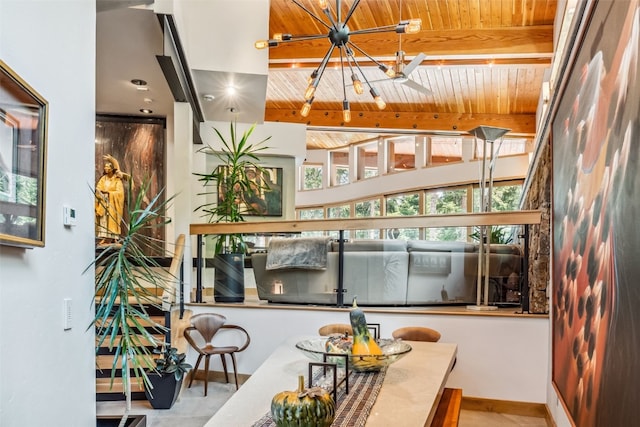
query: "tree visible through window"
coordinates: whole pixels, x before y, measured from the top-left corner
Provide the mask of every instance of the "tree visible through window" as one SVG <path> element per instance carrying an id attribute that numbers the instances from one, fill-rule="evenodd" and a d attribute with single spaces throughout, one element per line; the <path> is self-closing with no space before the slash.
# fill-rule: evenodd
<path id="1" fill-rule="evenodd" d="M 425 214 L 449 214 L 466 212 L 466 205 L 467 191 L 465 187 L 460 189 L 428 191 L 425 197 Z M 430 240 L 447 241 L 466 241 L 467 227 L 444 227 L 442 228 L 430 228 L 426 230 L 426 238 Z"/>

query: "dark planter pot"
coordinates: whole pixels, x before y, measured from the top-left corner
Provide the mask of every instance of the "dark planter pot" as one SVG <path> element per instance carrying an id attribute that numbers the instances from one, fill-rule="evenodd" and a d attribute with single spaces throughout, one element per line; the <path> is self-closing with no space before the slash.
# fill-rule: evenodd
<path id="1" fill-rule="evenodd" d="M 119 427 L 122 417 L 106 416 L 98 416 L 96 419 L 96 427 Z M 147 427 L 146 419 L 146 415 L 129 415 L 125 423 L 125 427 Z"/>
<path id="2" fill-rule="evenodd" d="M 174 374 L 166 374 L 162 376 L 154 372 L 147 373 L 149 380 L 153 387 L 152 391 L 147 389 L 145 385 L 145 394 L 148 400 L 154 409 L 169 409 L 173 406 L 179 395 L 184 377 L 178 381 L 175 378 Z"/>
<path id="3" fill-rule="evenodd" d="M 235 253 L 229 254 L 219 254 L 214 257 L 214 265 L 215 271 L 214 280 L 214 298 L 216 302 L 244 302 L 244 254 Z"/>

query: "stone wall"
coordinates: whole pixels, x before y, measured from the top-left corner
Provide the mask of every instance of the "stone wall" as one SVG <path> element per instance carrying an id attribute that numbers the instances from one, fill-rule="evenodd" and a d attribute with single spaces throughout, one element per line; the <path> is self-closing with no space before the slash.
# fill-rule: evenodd
<path id="1" fill-rule="evenodd" d="M 542 213 L 540 225 L 531 225 L 529 231 L 529 285 L 530 313 L 549 313 L 549 301 L 547 290 L 550 279 L 551 234 L 551 190 L 552 170 L 550 140 L 546 140 L 541 150 L 537 167 L 530 179 L 530 185 L 523 204 L 522 209 L 527 210 L 540 210 Z"/>

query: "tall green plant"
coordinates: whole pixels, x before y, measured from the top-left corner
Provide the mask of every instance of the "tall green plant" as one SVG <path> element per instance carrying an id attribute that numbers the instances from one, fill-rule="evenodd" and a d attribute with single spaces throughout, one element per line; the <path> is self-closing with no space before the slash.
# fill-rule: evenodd
<path id="1" fill-rule="evenodd" d="M 501 226 L 489 226 L 488 229 L 489 243 L 494 244 L 507 244 L 512 243 L 513 239 L 510 227 Z M 469 235 L 474 241 L 481 242 L 481 231 L 480 227 L 476 227 L 473 233 Z"/>
<path id="2" fill-rule="evenodd" d="M 135 377 L 149 384 L 145 369 L 155 369 L 155 359 L 148 346 L 156 347 L 162 344 L 154 337 L 153 333 L 162 334 L 168 331 L 166 327 L 153 321 L 145 306 L 161 307 L 161 303 L 152 287 L 164 288 L 168 271 L 159 265 L 154 258 L 146 254 L 148 249 L 164 251 L 163 242 L 149 236 L 145 231 L 168 224 L 171 220 L 164 215 L 172 197 L 162 201 L 163 190 L 147 203 L 149 186 L 149 181 L 145 179 L 136 195 L 132 188 L 131 179 L 125 186 L 125 208 L 130 222 L 123 227 L 124 232 L 115 243 L 106 247 L 97 254 L 94 260 L 85 271 L 95 267 L 95 316 L 89 327 L 96 330 L 96 351 L 106 344 L 113 353 L 111 384 L 113 386 L 116 370 L 120 364 L 122 368 L 122 380 L 127 400 L 127 409 L 123 421 L 131 409 L 130 368 L 134 373 Z"/>
<path id="3" fill-rule="evenodd" d="M 213 128 L 223 146 L 218 150 L 209 145 L 198 151 L 215 155 L 220 163 L 211 172 L 203 174 L 195 174 L 206 188 L 215 185 L 214 189 L 198 194 L 206 196 L 214 196 L 215 200 L 198 206 L 195 210 L 201 210 L 210 222 L 245 222 L 244 214 L 252 213 L 258 213 L 247 200 L 247 196 L 262 190 L 270 189 L 264 184 L 250 179 L 249 173 L 266 174 L 266 169 L 259 164 L 260 159 L 258 153 L 268 148 L 265 144 L 271 137 L 266 138 L 257 143 L 249 143 L 249 139 L 255 128 L 255 123 L 238 138 L 235 122 L 231 122 L 229 139 L 225 138 L 218 129 Z M 241 234 L 231 234 L 216 236 L 215 253 L 245 253 L 246 245 Z"/>

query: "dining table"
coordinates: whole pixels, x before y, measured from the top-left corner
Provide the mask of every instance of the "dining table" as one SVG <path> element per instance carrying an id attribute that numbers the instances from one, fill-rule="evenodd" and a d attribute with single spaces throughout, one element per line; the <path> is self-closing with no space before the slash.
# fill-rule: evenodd
<path id="1" fill-rule="evenodd" d="M 457 355 L 457 347 L 456 343 L 406 341 L 412 349 L 404 356 L 387 367 L 382 384 L 364 425 L 368 427 L 398 425 L 400 416 L 404 427 L 417 427 L 430 426 L 441 396 Z M 284 340 L 214 415 L 204 427 L 252 427 L 270 411 L 272 398 L 280 392 L 297 390 L 298 376 L 303 375 L 308 379 L 309 364 L 312 360 L 296 348 L 296 343 L 313 338 L 308 336 L 295 336 Z M 350 378 L 358 373 L 351 371 Z"/>

